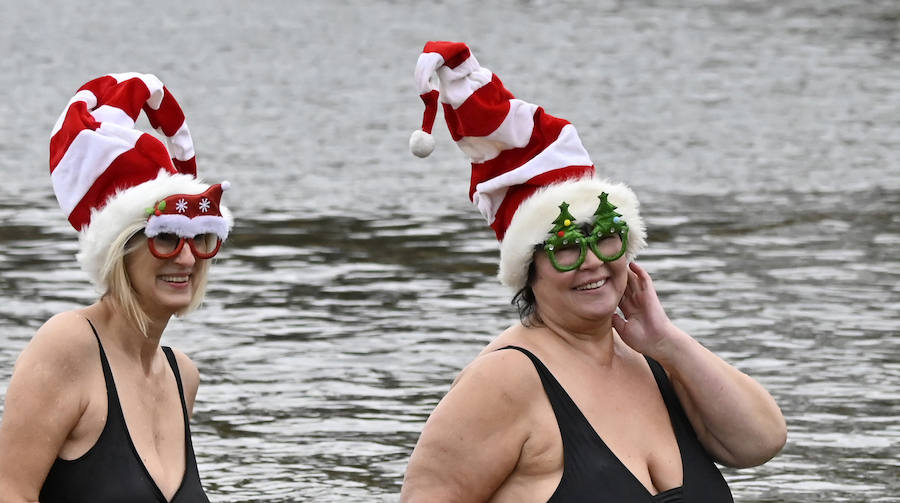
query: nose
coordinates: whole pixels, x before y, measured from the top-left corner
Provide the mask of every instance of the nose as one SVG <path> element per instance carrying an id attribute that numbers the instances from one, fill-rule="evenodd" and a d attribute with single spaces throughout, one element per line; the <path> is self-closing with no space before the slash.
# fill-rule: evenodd
<path id="1" fill-rule="evenodd" d="M 585 255 L 584 261 L 578 270 L 588 270 L 596 268 L 604 265 L 604 262 L 595 255 L 592 250 L 588 249 Z"/>
<path id="2" fill-rule="evenodd" d="M 184 243 L 184 244 L 178 254 L 172 259 L 175 263 L 179 265 L 188 267 L 193 266 L 196 261 L 192 251 L 188 243 Z"/>

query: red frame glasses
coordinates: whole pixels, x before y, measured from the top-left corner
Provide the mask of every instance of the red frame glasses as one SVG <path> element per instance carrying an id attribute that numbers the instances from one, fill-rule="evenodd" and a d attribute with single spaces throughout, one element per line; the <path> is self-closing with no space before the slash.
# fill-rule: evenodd
<path id="1" fill-rule="evenodd" d="M 210 252 L 204 253 L 199 251 L 195 243 L 196 236 L 192 237 L 184 237 L 169 233 L 163 233 L 156 236 L 147 238 L 148 247 L 152 255 L 159 259 L 169 259 L 178 255 L 181 251 L 185 242 L 187 242 L 195 258 L 202 259 L 209 259 L 216 255 L 222 244 L 222 239 L 215 235 L 210 233 L 209 236 L 216 236 L 216 245 Z M 171 252 L 165 253 L 159 251 L 156 245 L 156 239 L 162 237 L 167 241 L 174 241 L 174 237 L 178 239 L 178 243 Z M 207 237 L 206 239 L 211 239 L 211 237 Z"/>

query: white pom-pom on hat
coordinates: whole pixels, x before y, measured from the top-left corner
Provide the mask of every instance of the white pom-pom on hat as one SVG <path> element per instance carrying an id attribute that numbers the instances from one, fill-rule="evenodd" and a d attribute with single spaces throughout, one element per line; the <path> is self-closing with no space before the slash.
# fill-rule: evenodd
<path id="1" fill-rule="evenodd" d="M 444 59 L 440 54 L 427 52 L 420 55 L 416 68 L 415 81 L 419 95 L 425 106 L 421 128 L 413 132 L 409 141 L 410 151 L 419 158 L 426 158 L 434 151 L 435 141 L 431 133 L 438 109 L 439 91 L 435 88 L 431 78 L 437 68 L 444 64 Z"/>
<path id="2" fill-rule="evenodd" d="M 409 144 L 410 151 L 418 157 L 423 158 L 428 157 L 433 152 L 435 145 L 434 136 L 420 129 L 413 132 L 410 137 Z"/>

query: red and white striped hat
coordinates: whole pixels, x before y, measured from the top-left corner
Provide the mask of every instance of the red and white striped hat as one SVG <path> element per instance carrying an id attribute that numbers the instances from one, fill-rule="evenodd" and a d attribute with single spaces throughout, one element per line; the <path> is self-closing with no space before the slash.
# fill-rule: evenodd
<path id="1" fill-rule="evenodd" d="M 99 290 L 106 291 L 104 264 L 110 245 L 125 228 L 138 222 L 148 222 L 145 230 L 153 228 L 153 220 L 162 216 L 146 213 L 172 194 L 193 195 L 207 192 L 211 187 L 197 178 L 194 146 L 182 110 L 172 95 L 157 77 L 151 74 L 123 73 L 99 77 L 84 84 L 69 101 L 51 132 L 49 167 L 55 195 L 72 226 L 81 232 L 78 260 Z M 183 234 L 203 228 L 200 232 L 216 232 L 223 240 L 233 223 L 232 215 L 219 201 L 221 190 L 209 190 L 214 200 L 214 213 L 204 213 L 205 224 L 180 226 Z M 154 136 L 134 128 L 142 109 L 145 113 L 151 126 L 166 138 L 169 148 Z"/>
<path id="2" fill-rule="evenodd" d="M 515 98 L 491 71 L 481 66 L 464 43 L 429 41 L 419 56 L 415 72 L 416 88 L 426 107 L 421 130 L 415 131 L 410 138 L 410 150 L 419 157 L 426 157 L 433 151 L 434 143 L 431 133 L 439 102 L 443 104 L 444 117 L 452 138 L 471 161 L 470 198 L 495 232 L 501 247 L 499 280 L 517 291 L 525 285 L 535 246 L 545 241 L 562 202 L 567 202 L 571 213 L 578 221 L 591 222 L 601 192 L 606 192 L 629 227 L 629 240 L 626 255 L 630 261 L 645 244 L 646 232 L 638 211 L 638 199 L 628 186 L 597 178 L 593 164 L 573 125 L 567 121 L 547 114 L 541 107 Z M 432 79 L 436 73 L 438 88 Z"/>

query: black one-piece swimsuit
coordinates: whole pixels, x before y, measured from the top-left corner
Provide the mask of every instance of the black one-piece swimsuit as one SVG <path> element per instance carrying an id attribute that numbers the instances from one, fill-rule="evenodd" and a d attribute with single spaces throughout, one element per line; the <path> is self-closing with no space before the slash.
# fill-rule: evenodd
<path id="1" fill-rule="evenodd" d="M 102 367 L 106 384 L 108 409 L 105 427 L 97 441 L 85 454 L 74 460 L 56 459 L 50 470 L 39 495 L 39 502 L 47 503 L 210 503 L 202 488 L 192 445 L 189 423 L 181 380 L 174 354 L 169 346 L 162 348 L 173 371 L 177 382 L 184 421 L 185 451 L 185 470 L 182 483 L 171 501 L 167 500 L 146 469 L 129 435 L 109 364 L 96 330 L 91 323 L 99 347 Z"/>
<path id="2" fill-rule="evenodd" d="M 658 362 L 646 357 L 666 405 L 682 459 L 683 481 L 682 486 L 652 495 L 606 445 L 565 390 L 539 359 L 525 348 L 508 346 L 500 349 L 515 349 L 529 357 L 537 370 L 558 422 L 564 450 L 564 468 L 560 483 L 547 503 L 594 502 L 627 503 L 734 503 L 730 489 L 712 459 L 699 442 L 683 410 L 666 373 Z"/>

